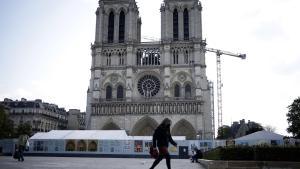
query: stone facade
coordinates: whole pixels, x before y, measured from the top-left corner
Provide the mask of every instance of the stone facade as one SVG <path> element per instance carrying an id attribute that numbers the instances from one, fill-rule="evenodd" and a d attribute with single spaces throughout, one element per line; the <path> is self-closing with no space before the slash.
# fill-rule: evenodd
<path id="1" fill-rule="evenodd" d="M 80 112 L 80 110 L 76 109 L 69 109 L 68 114 L 68 122 L 67 129 L 70 130 L 84 130 L 85 128 L 85 112 Z"/>
<path id="2" fill-rule="evenodd" d="M 171 133 L 178 136 L 184 135 L 189 139 L 212 139 L 212 121 L 210 112 L 210 93 L 208 81 L 206 75 L 205 52 L 205 44 L 202 39 L 201 12 L 202 8 L 200 2 L 196 0 L 165 0 L 161 7 L 161 41 L 141 43 L 141 20 L 135 0 L 100 0 L 96 13 L 97 19 L 95 41 L 91 48 L 92 52 L 91 78 L 87 96 L 87 129 L 124 129 L 131 135 L 152 135 L 153 131 L 166 116 L 172 120 Z"/>
<path id="3" fill-rule="evenodd" d="M 32 127 L 32 129 L 33 133 L 40 132 L 47 132 L 51 130 L 53 130 L 66 129 L 68 121 L 67 120 L 67 113 L 64 108 L 60 108 L 56 105 L 54 104 L 50 104 L 38 99 L 30 101 L 27 100 L 23 98 L 19 101 L 18 100 L 14 101 L 10 99 L 4 99 L 4 101 L 0 103 L 4 105 L 9 109 L 9 114 L 8 112 L 9 117 L 13 122 L 15 128 L 17 128 L 19 124 L 24 123 L 29 123 Z"/>

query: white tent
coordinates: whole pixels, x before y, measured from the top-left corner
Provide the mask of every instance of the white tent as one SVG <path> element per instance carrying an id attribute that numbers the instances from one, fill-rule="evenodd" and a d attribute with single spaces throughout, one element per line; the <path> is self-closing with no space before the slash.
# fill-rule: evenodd
<path id="1" fill-rule="evenodd" d="M 152 140 L 152 136 L 128 136 L 125 130 L 51 130 L 50 132 L 44 133 L 37 133 L 30 138 L 30 140 Z M 185 140 L 185 136 L 173 136 L 174 141 L 175 140 Z"/>
<path id="2" fill-rule="evenodd" d="M 149 148 L 151 145 L 152 140 L 152 136 L 128 136 L 125 130 L 54 130 L 44 133 L 37 133 L 29 139 L 29 144 L 30 144 L 28 153 L 39 155 L 49 154 L 55 156 L 72 156 L 77 154 L 79 156 L 85 156 L 89 155 L 98 156 L 109 156 L 113 155 L 122 156 L 134 156 L 138 155 L 142 157 L 149 156 Z M 187 148 L 194 146 L 197 146 L 203 150 L 207 150 L 212 148 L 213 146 L 212 140 L 186 140 L 186 136 L 171 136 L 178 144 L 178 148 L 170 145 L 169 150 L 171 155 L 179 155 L 179 151 L 180 147 Z M 187 153 L 191 153 L 190 149 Z"/>
<path id="3" fill-rule="evenodd" d="M 127 135 L 125 131 L 126 130 L 52 130 L 52 131 L 45 133 L 37 133 L 29 139 L 32 140 L 126 140 L 128 136 Z"/>
<path id="4" fill-rule="evenodd" d="M 266 131 L 262 130 L 264 131 L 259 131 L 245 136 L 235 139 L 236 141 L 239 140 L 261 140 L 265 139 L 270 140 L 282 140 L 284 136 L 274 133 Z"/>
<path id="5" fill-rule="evenodd" d="M 235 143 L 238 144 L 251 145 L 268 144 L 276 143 L 277 144 L 282 144 L 283 142 L 283 138 L 284 136 L 271 132 L 266 131 L 262 130 L 264 131 L 259 131 L 242 137 L 235 139 Z"/>

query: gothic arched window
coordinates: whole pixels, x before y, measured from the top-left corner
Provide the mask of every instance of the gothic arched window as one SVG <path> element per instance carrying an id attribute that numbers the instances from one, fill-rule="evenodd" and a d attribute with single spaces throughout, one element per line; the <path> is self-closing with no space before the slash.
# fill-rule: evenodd
<path id="1" fill-rule="evenodd" d="M 122 11 L 120 12 L 119 21 L 119 43 L 123 43 L 124 42 L 125 28 L 125 15 L 124 11 Z"/>
<path id="2" fill-rule="evenodd" d="M 110 52 L 107 56 L 107 66 L 111 66 L 111 54 Z"/>
<path id="3" fill-rule="evenodd" d="M 138 50 L 136 54 L 137 55 L 137 59 L 136 61 L 137 63 L 135 64 L 140 65 L 141 65 L 142 55 L 143 54 L 142 51 Z"/>
<path id="4" fill-rule="evenodd" d="M 173 13 L 173 37 L 174 41 L 177 41 L 178 39 L 178 12 L 176 8 Z"/>
<path id="5" fill-rule="evenodd" d="M 173 51 L 173 64 L 178 64 L 178 51 Z"/>
<path id="6" fill-rule="evenodd" d="M 180 87 L 177 83 L 174 88 L 174 97 L 180 97 Z"/>
<path id="7" fill-rule="evenodd" d="M 122 87 L 121 85 L 117 87 L 117 99 L 123 99 L 124 97 L 124 90 L 123 85 Z"/>
<path id="8" fill-rule="evenodd" d="M 189 40 L 189 14 L 187 9 L 185 7 L 184 14 L 184 40 Z"/>
<path id="9" fill-rule="evenodd" d="M 117 54 L 119 55 L 119 65 L 124 65 L 124 57 L 121 53 Z"/>
<path id="10" fill-rule="evenodd" d="M 185 97 L 187 98 L 191 97 L 191 87 L 188 83 L 185 87 Z"/>
<path id="11" fill-rule="evenodd" d="M 107 86 L 106 89 L 106 100 L 111 100 L 112 98 L 112 87 L 111 86 Z"/>
<path id="12" fill-rule="evenodd" d="M 184 63 L 187 64 L 188 64 L 189 60 L 189 54 L 187 49 L 184 54 Z"/>
<path id="13" fill-rule="evenodd" d="M 112 12 L 111 11 L 109 15 L 108 28 L 108 43 L 112 43 L 114 38 L 114 13 Z"/>

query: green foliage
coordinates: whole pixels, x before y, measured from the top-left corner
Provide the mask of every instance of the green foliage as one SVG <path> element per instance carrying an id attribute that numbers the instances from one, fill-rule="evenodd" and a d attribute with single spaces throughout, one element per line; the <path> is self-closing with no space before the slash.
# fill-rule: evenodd
<path id="1" fill-rule="evenodd" d="M 203 154 L 203 159 L 216 160 L 221 160 L 220 157 L 221 157 L 220 155 L 221 147 L 217 148 L 216 148 L 212 150 L 208 151 L 204 153 Z"/>
<path id="2" fill-rule="evenodd" d="M 28 136 L 32 135 L 32 128 L 30 124 L 28 123 L 22 123 L 18 126 L 17 131 L 17 135 L 19 136 L 25 134 L 26 135 L 30 135 Z"/>
<path id="3" fill-rule="evenodd" d="M 220 159 L 223 160 L 245 160 L 250 159 L 254 156 L 253 153 L 253 149 L 250 147 L 228 147 L 226 148 L 222 148 L 220 152 Z"/>
<path id="4" fill-rule="evenodd" d="M 7 113 L 6 115 L 4 106 L 0 105 L 0 139 L 5 138 L 10 138 L 14 137 L 14 131 L 13 122 L 9 119 Z"/>
<path id="5" fill-rule="evenodd" d="M 300 138 L 300 97 L 298 97 L 298 98 L 294 100 L 292 104 L 288 106 L 289 111 L 286 115 L 287 117 L 288 125 L 289 125 L 287 129 L 288 132 L 293 134 L 294 137 L 299 138 Z"/>
<path id="6" fill-rule="evenodd" d="M 235 138 L 236 135 L 240 127 L 241 129 L 242 125 L 240 125 L 237 129 L 235 125 L 234 127 L 233 124 L 231 127 L 226 125 L 224 125 L 218 128 L 218 134 L 217 139 L 231 139 Z M 243 125 L 247 125 L 249 129 L 247 130 L 245 134 L 247 135 L 250 134 L 255 133 L 255 132 L 264 130 L 264 129 L 260 124 L 255 122 L 252 122 L 248 124 L 243 124 Z"/>
<path id="7" fill-rule="evenodd" d="M 231 132 L 231 128 L 229 126 L 225 125 L 224 125 L 218 128 L 218 134 L 217 139 L 228 139 L 232 137 Z"/>
<path id="8" fill-rule="evenodd" d="M 300 161 L 300 148 L 298 147 L 282 147 L 276 146 L 272 147 L 268 146 L 255 146 L 251 147 L 247 146 L 237 146 L 233 147 L 220 147 L 210 151 L 204 153 L 204 159 L 215 160 L 226 160 L 230 161 L 231 160 L 260 161 Z"/>
<path id="9" fill-rule="evenodd" d="M 261 125 L 257 123 L 256 125 L 250 128 L 249 129 L 246 133 L 246 135 L 248 135 L 254 133 L 258 131 L 261 131 L 265 129 L 261 126 Z"/>
<path id="10" fill-rule="evenodd" d="M 255 152 L 256 156 L 254 157 L 258 160 L 262 161 L 300 161 L 300 148 L 298 147 L 276 147 L 278 146 L 272 147 L 264 146 L 260 146 L 255 148 Z"/>
<path id="11" fill-rule="evenodd" d="M 7 138 L 16 138 L 23 134 L 30 135 L 32 135 L 32 128 L 30 124 L 28 123 L 21 123 L 15 130 L 14 126 L 13 121 L 9 119 L 8 115 L 5 113 L 5 109 L 3 105 L 0 105 L 0 139 Z"/>

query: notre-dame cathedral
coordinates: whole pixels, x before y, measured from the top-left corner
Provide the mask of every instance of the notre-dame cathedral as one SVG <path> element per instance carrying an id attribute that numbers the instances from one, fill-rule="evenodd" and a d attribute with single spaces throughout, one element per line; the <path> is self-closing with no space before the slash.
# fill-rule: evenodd
<path id="1" fill-rule="evenodd" d="M 211 105 L 210 90 L 206 74 L 205 53 L 205 45 L 202 38 L 202 6 L 198 0 L 164 0 L 160 8 L 161 16 L 161 40 L 157 42 L 141 42 L 141 20 L 135 0 L 99 0 L 99 6 L 96 12 L 96 25 L 95 42 L 91 45 L 92 54 L 91 77 L 87 97 L 87 129 L 98 130 L 109 130 L 124 129 L 129 135 L 138 136 L 147 136 L 152 135 L 154 130 L 164 118 L 172 119 L 171 133 L 175 136 L 186 136 L 186 139 L 211 139 L 213 134 L 212 128 Z"/>

